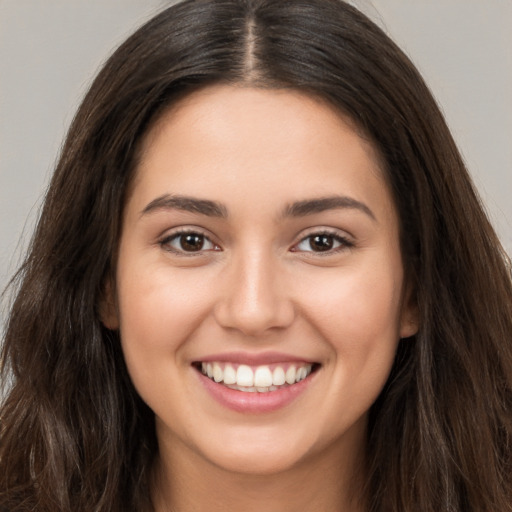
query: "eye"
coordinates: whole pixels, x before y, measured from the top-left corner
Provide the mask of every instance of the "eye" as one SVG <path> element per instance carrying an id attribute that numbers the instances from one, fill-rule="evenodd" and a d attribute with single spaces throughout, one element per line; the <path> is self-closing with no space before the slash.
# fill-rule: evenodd
<path id="1" fill-rule="evenodd" d="M 337 234 L 326 232 L 319 233 L 314 233 L 304 238 L 291 249 L 295 252 L 297 251 L 323 253 L 336 252 L 342 249 L 352 247 L 353 243 L 346 238 Z"/>
<path id="2" fill-rule="evenodd" d="M 160 244 L 163 248 L 176 253 L 196 253 L 205 251 L 220 250 L 208 237 L 201 233 L 190 231 L 182 232 L 172 234 L 161 241 Z"/>

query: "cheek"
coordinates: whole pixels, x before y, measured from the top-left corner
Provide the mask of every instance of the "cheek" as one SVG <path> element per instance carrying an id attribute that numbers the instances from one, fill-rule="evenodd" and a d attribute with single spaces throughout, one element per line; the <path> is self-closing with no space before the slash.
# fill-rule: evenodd
<path id="1" fill-rule="evenodd" d="M 121 341 L 126 362 L 133 380 L 140 380 L 137 375 L 143 373 L 150 377 L 154 370 L 169 363 L 169 359 L 180 359 L 180 347 L 192 337 L 194 332 L 202 321 L 208 310 L 209 297 L 200 277 L 186 271 L 170 272 L 168 268 L 150 264 L 138 267 L 120 262 L 118 269 L 118 303 Z"/>
<path id="2" fill-rule="evenodd" d="M 383 356 L 387 352 L 393 355 L 399 338 L 401 293 L 401 273 L 372 271 L 367 268 L 356 270 L 352 269 L 334 274 L 322 286 L 308 287 L 308 293 L 301 292 L 307 299 L 304 309 L 310 320 L 322 335 L 334 348 L 337 356 L 342 358 L 359 359 L 361 363 L 378 355 Z"/>
<path id="3" fill-rule="evenodd" d="M 330 377 L 330 392 L 326 393 L 326 406 L 323 416 L 319 416 L 319 420 L 329 426 L 332 435 L 336 437 L 340 428 L 347 429 L 354 419 L 363 417 L 379 395 L 387 380 L 394 360 L 399 340 L 399 314 L 401 298 L 401 279 L 393 279 L 393 274 L 380 275 L 370 272 L 351 273 L 341 274 L 327 285 L 308 295 L 308 304 L 303 307 L 309 311 L 309 322 L 314 325 L 322 340 L 331 347 L 331 356 L 324 369 Z M 344 411 L 335 413 L 334 420 L 331 411 Z"/>
<path id="4" fill-rule="evenodd" d="M 184 372 L 189 366 L 183 364 L 187 344 L 194 339 L 194 333 L 207 314 L 209 298 L 204 286 L 189 271 L 170 272 L 168 266 L 147 262 L 143 265 L 134 265 L 127 261 L 119 261 L 117 280 L 119 286 L 117 290 L 121 344 L 124 357 L 130 377 L 138 393 L 153 411 L 172 411 L 189 405 L 183 403 L 180 384 L 185 378 Z"/>

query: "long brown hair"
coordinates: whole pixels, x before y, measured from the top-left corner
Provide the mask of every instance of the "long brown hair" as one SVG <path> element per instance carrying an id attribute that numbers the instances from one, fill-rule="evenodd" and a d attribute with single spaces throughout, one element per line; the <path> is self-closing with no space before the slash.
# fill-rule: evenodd
<path id="1" fill-rule="evenodd" d="M 411 62 L 381 30 L 351 6 L 339 0 L 189 0 L 166 9 L 131 36 L 107 62 L 88 92 L 69 130 L 26 260 L 11 283 L 14 297 L 6 325 L 1 364 L 7 389 L 0 413 L 0 509 L 12 511 L 109 512 L 151 509 L 147 482 L 157 448 L 152 413 L 135 392 L 126 371 L 117 333 L 106 329 L 98 318 L 104 282 L 114 268 L 124 200 L 136 166 L 141 139 L 161 111 L 193 90 L 217 83 L 249 84 L 256 87 L 289 88 L 322 98 L 354 121 L 361 133 L 375 145 L 394 198 L 401 222 L 401 244 L 408 278 L 414 283 L 421 324 L 417 336 L 401 341 L 389 380 L 369 414 L 366 497 L 369 511 L 451 512 L 474 511 L 512 511 L 512 290 L 510 265 L 484 213 L 461 158 L 435 101 Z"/>

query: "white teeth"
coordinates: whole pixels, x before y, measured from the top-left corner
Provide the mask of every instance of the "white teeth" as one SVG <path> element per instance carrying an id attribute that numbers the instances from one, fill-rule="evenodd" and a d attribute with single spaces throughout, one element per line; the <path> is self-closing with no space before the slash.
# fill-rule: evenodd
<path id="1" fill-rule="evenodd" d="M 240 365 L 236 368 L 230 364 L 219 362 L 202 362 L 201 367 L 202 373 L 206 375 L 211 379 L 218 383 L 222 383 L 230 388 L 246 392 L 257 392 L 264 393 L 277 390 L 284 386 L 291 385 L 304 379 L 312 372 L 312 365 L 300 365 L 290 364 L 286 370 L 281 366 L 275 366 L 272 372 L 269 366 L 265 365 L 258 366 L 254 369 L 247 365 Z"/>
<path id="2" fill-rule="evenodd" d="M 224 369 L 224 378 L 223 380 L 224 384 L 235 384 L 237 381 L 236 372 L 231 365 L 227 365 Z"/>
<path id="3" fill-rule="evenodd" d="M 239 385 L 238 390 L 245 392 L 255 392 L 258 390 L 253 386 L 248 387 L 240 386 Z"/>
<path id="4" fill-rule="evenodd" d="M 252 370 L 249 366 L 245 365 L 240 365 L 237 370 L 236 377 L 236 382 L 238 386 L 242 386 L 251 387 L 254 385 L 254 375 Z"/>
<path id="5" fill-rule="evenodd" d="M 270 387 L 273 383 L 272 373 L 267 366 L 259 366 L 256 370 L 254 377 L 254 383 L 256 387 Z"/>
<path id="6" fill-rule="evenodd" d="M 296 375 L 295 379 L 297 383 L 298 382 L 302 380 L 306 377 L 307 373 L 307 372 L 306 368 L 302 367 L 297 370 Z"/>
<path id="7" fill-rule="evenodd" d="M 286 382 L 285 373 L 283 369 L 284 368 L 277 366 L 274 370 L 273 374 L 272 375 L 272 383 L 274 386 L 278 386 L 282 385 Z"/>
<path id="8" fill-rule="evenodd" d="M 290 366 L 287 370 L 285 376 L 286 382 L 291 385 L 291 384 L 295 383 L 296 371 L 296 370 L 294 366 Z"/>
<path id="9" fill-rule="evenodd" d="M 219 382 L 223 380 L 223 371 L 221 367 L 218 363 L 214 363 L 213 366 L 213 378 L 215 382 Z"/>

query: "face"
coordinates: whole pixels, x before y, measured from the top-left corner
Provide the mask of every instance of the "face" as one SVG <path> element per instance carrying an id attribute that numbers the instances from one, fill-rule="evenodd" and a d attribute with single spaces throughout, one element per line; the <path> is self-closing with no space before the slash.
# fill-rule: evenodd
<path id="1" fill-rule="evenodd" d="M 124 356 L 136 389 L 155 414 L 160 448 L 176 458 L 188 456 L 231 471 L 261 473 L 284 471 L 315 457 L 348 458 L 363 446 L 367 413 L 388 377 L 399 339 L 414 334 L 417 324 L 408 302 L 399 243 L 399 230 L 396 210 L 372 149 L 340 116 L 325 104 L 296 92 L 219 86 L 196 92 L 168 111 L 147 136 L 136 176 L 124 212 L 112 309 L 106 308 L 103 320 L 109 328 L 119 328 Z"/>

